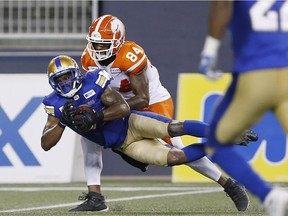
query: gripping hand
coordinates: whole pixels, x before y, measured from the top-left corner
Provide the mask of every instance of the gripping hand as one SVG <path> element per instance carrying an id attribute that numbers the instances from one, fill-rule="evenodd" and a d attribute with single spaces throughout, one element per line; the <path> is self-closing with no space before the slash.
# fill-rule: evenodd
<path id="1" fill-rule="evenodd" d="M 73 103 L 73 100 L 68 100 L 64 105 L 62 109 L 62 117 L 59 122 L 59 126 L 65 127 L 67 123 L 71 123 L 73 119 L 73 117 L 75 114 L 76 109 Z"/>
<path id="2" fill-rule="evenodd" d="M 245 130 L 240 137 L 236 142 L 238 145 L 245 146 L 247 146 L 249 142 L 256 142 L 258 139 L 258 135 L 254 132 L 251 130 Z"/>
<path id="3" fill-rule="evenodd" d="M 103 121 L 104 117 L 104 115 L 102 111 L 96 112 L 91 112 L 84 110 L 82 110 L 74 116 L 73 121 L 74 126 L 79 130 L 83 132 L 87 132 L 91 130 L 96 129 L 97 125 L 98 124 L 99 124 Z"/>
<path id="4" fill-rule="evenodd" d="M 216 58 L 215 56 L 203 55 L 202 54 L 199 68 L 199 72 L 205 75 L 206 75 L 207 78 L 212 80 L 216 80 L 222 77 L 223 75 L 223 73 L 219 71 L 215 70 L 216 62 Z"/>
<path id="5" fill-rule="evenodd" d="M 209 35 L 208 34 L 205 41 L 203 50 L 201 54 L 201 60 L 199 66 L 199 72 L 205 75 L 206 75 L 207 78 L 214 80 L 216 80 L 222 77 L 223 75 L 223 73 L 219 71 L 216 70 L 216 65 L 218 53 L 218 51 L 220 44 L 220 40 Z"/>

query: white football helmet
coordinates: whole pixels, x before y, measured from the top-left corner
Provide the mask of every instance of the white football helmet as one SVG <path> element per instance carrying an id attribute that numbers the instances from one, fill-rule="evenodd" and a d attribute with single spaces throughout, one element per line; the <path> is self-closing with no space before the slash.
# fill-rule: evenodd
<path id="1" fill-rule="evenodd" d="M 76 62 L 74 59 L 68 56 L 64 55 L 60 55 L 52 59 L 48 65 L 47 72 L 49 80 L 49 83 L 54 90 L 64 97 L 70 98 L 74 96 L 82 86 L 82 81 L 83 75 Z"/>
<path id="2" fill-rule="evenodd" d="M 114 16 L 110 15 L 103 15 L 94 21 L 89 28 L 89 32 L 86 38 L 88 41 L 87 48 L 92 59 L 96 61 L 100 61 L 105 60 L 114 55 L 118 53 L 121 47 L 125 40 L 125 27 L 121 20 Z M 99 44 L 106 48 L 99 49 L 95 46 Z"/>

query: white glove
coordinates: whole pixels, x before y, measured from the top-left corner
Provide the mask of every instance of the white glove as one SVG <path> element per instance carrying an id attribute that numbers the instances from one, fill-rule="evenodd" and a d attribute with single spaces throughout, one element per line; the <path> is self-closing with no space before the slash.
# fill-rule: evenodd
<path id="1" fill-rule="evenodd" d="M 207 36 L 204 46 L 204 48 L 201 55 L 201 59 L 199 67 L 199 72 L 205 75 L 206 75 L 207 78 L 214 80 L 216 80 L 222 77 L 223 76 L 223 72 L 216 70 L 217 57 L 218 51 L 220 45 L 220 41 L 210 36 Z"/>
<path id="2" fill-rule="evenodd" d="M 216 63 L 216 57 L 208 56 L 202 56 L 201 59 L 199 67 L 199 72 L 205 75 L 206 75 L 207 78 L 212 80 L 216 80 L 220 78 L 225 74 L 219 70 L 217 70 L 215 69 Z"/>

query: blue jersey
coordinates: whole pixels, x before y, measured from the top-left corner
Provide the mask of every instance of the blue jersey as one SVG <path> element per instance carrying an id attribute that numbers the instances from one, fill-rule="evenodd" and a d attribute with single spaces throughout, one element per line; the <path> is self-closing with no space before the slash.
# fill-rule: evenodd
<path id="1" fill-rule="evenodd" d="M 288 34 L 287 1 L 279 0 L 260 1 L 254 0 L 247 1 L 234 1 L 234 10 L 230 25 L 230 29 L 232 34 L 232 45 L 234 52 L 235 61 L 234 68 L 234 73 L 244 73 L 248 71 L 262 69 L 266 69 L 286 67 L 288 66 Z"/>
<path id="2" fill-rule="evenodd" d="M 101 96 L 106 88 L 110 83 L 110 76 L 105 71 L 99 70 L 92 72 L 86 73 L 82 82 L 82 86 L 75 96 L 72 98 L 74 102 L 75 107 L 86 104 L 96 111 L 102 110 L 104 106 L 101 101 Z M 101 125 L 97 125 L 97 129 L 86 132 L 81 132 L 71 124 L 67 124 L 67 126 L 77 133 L 94 142 L 101 145 L 105 148 L 114 148 L 120 146 L 123 142 L 125 140 L 128 128 L 128 122 L 129 116 L 121 119 L 108 122 L 105 122 Z M 69 99 L 61 96 L 55 91 L 44 98 L 43 101 L 47 114 L 58 118 L 62 118 L 62 113 L 61 111 L 63 106 Z"/>

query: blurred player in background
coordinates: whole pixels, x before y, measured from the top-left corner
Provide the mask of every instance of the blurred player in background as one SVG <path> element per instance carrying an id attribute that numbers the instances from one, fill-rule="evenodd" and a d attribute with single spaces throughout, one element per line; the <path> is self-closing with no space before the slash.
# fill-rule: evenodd
<path id="1" fill-rule="evenodd" d="M 88 44 L 81 57 L 82 68 L 85 72 L 91 69 L 97 68 L 104 69 L 111 75 L 112 79 L 110 86 L 114 89 L 120 92 L 127 101 L 131 109 L 135 110 L 148 111 L 160 114 L 173 119 L 174 111 L 174 107 L 172 99 L 168 91 L 160 82 L 157 68 L 152 65 L 141 46 L 132 41 L 125 41 L 125 26 L 117 17 L 110 15 L 104 15 L 95 20 L 91 25 L 87 36 Z M 239 211 L 245 211 L 248 205 L 247 197 L 243 188 L 238 186 L 233 180 L 225 177 L 218 169 L 207 157 L 204 157 L 187 165 L 196 171 L 218 183 L 224 187 L 225 191 L 231 198 Z M 84 138 L 81 140 L 85 163 L 85 171 L 88 188 L 88 194 L 92 193 L 101 193 L 100 186 L 100 176 L 102 168 L 102 151 L 101 147 Z M 171 144 L 181 150 L 184 146 L 180 137 L 175 137 L 171 139 L 164 139 L 166 143 Z M 121 157 L 143 171 L 146 169 L 146 165 L 130 159 L 120 152 Z M 85 204 L 74 209 L 71 211 L 84 211 L 98 209 L 88 205 L 86 201 Z"/>
<path id="2" fill-rule="evenodd" d="M 219 74 L 215 71 L 218 49 L 220 44 L 220 40 L 228 26 L 230 27 L 235 60 L 233 72 L 233 79 L 224 97 L 216 109 L 211 124 L 208 140 L 208 149 L 212 152 L 213 160 L 219 165 L 230 175 L 247 188 L 264 203 L 266 209 L 270 216 L 288 216 L 288 192 L 281 189 L 273 188 L 258 175 L 253 170 L 249 164 L 235 151 L 233 146 L 229 145 L 234 138 L 241 134 L 244 129 L 251 127 L 268 111 L 273 111 L 287 134 L 288 132 L 288 15 L 288 2 L 275 0 L 268 1 L 264 0 L 252 0 L 250 1 L 213 1 L 211 6 L 208 35 L 203 50 L 199 69 L 201 73 L 205 74 L 210 78 L 218 78 Z"/>
<path id="3" fill-rule="evenodd" d="M 181 149 L 169 147 L 159 140 L 153 138 L 165 138 L 185 135 L 189 135 L 199 137 L 206 137 L 207 124 L 199 121 L 186 120 L 182 122 L 160 115 L 151 112 L 137 111 L 130 111 L 130 107 L 121 94 L 110 87 L 111 77 L 105 70 L 101 69 L 91 70 L 83 76 L 75 60 L 68 56 L 61 55 L 54 58 L 49 63 L 47 72 L 49 78 L 49 82 L 54 91 L 43 99 L 45 110 L 48 115 L 47 121 L 41 139 L 41 145 L 44 150 L 47 151 L 57 144 L 67 126 L 80 135 L 91 141 L 95 145 L 99 144 L 105 148 L 113 148 L 118 150 L 132 158 L 143 163 L 164 166 L 171 166 L 183 164 L 197 160 L 205 156 L 204 148 L 204 144 L 192 144 Z M 93 194 L 92 197 L 87 197 L 89 202 L 96 207 L 98 211 L 108 211 L 104 198 L 100 193 Z M 252 132 L 246 131 L 234 142 L 245 146 L 250 140 L 255 141 L 258 137 Z M 79 207 L 87 206 L 88 204 L 84 202 Z M 242 202 L 248 200 L 245 193 L 246 199 L 242 198 Z M 231 190 L 236 190 L 232 186 Z M 247 203 L 242 203 L 246 207 Z"/>

